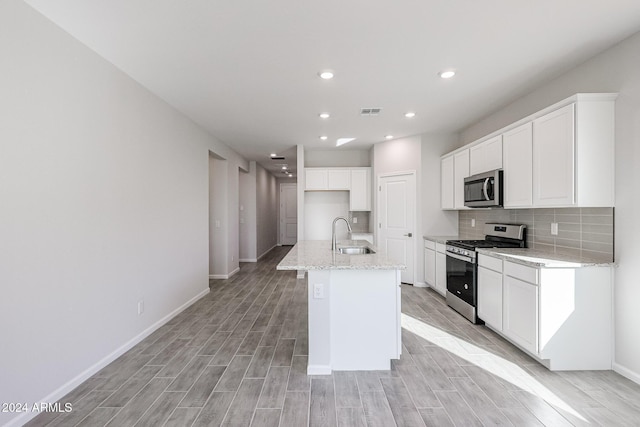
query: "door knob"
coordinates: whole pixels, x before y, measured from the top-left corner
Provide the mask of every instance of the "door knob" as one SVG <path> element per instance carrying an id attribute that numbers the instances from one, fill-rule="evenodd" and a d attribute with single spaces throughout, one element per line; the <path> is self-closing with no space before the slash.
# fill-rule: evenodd
<path id="1" fill-rule="evenodd" d="M 408 237 L 412 237 L 412 233 L 407 233 L 409 234 L 404 234 L 404 236 Z"/>

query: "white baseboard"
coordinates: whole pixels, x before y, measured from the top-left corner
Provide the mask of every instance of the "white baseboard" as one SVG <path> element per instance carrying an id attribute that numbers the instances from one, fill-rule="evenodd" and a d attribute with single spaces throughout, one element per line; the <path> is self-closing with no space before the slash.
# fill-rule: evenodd
<path id="1" fill-rule="evenodd" d="M 326 365 L 308 365 L 307 370 L 307 375 L 330 375 L 332 374 L 332 370 L 330 366 Z"/>
<path id="2" fill-rule="evenodd" d="M 76 376 L 48 395 L 36 401 L 40 402 L 56 402 L 74 389 L 95 374 L 132 348 L 180 313 L 206 295 L 211 291 L 208 287 L 207 288 L 156 322 L 115 350 Z M 41 413 L 39 412 L 24 412 L 19 416 L 9 421 L 4 427 L 21 426 Z"/>
<path id="3" fill-rule="evenodd" d="M 423 288 L 429 287 L 429 285 L 425 282 L 417 282 L 413 284 L 414 287 Z"/>
<path id="4" fill-rule="evenodd" d="M 259 256 L 258 256 L 257 260 L 259 260 L 265 256 L 271 251 L 278 246 L 276 245 L 273 246 L 264 252 Z"/>
<path id="5" fill-rule="evenodd" d="M 625 377 L 638 384 L 640 384 L 640 374 L 633 371 L 625 367 L 614 362 L 612 367 L 614 371 Z"/>
<path id="6" fill-rule="evenodd" d="M 240 269 L 238 266 L 236 269 L 231 272 L 227 274 L 211 274 L 209 275 L 209 279 L 228 279 L 240 271 Z"/>
<path id="7" fill-rule="evenodd" d="M 240 257 L 239 262 L 249 262 L 254 263 L 258 261 L 256 258 L 241 258 Z"/>

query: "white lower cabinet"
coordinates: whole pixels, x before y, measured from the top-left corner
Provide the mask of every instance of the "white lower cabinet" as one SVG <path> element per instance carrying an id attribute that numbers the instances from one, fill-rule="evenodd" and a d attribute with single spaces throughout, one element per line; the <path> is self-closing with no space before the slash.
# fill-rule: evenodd
<path id="1" fill-rule="evenodd" d="M 503 331 L 506 336 L 527 350 L 533 353 L 538 353 L 538 288 L 535 284 L 528 283 L 510 276 L 504 276 L 504 323 Z"/>
<path id="2" fill-rule="evenodd" d="M 446 294 L 447 287 L 446 264 L 446 256 L 444 250 L 441 252 L 437 250 L 436 253 L 436 285 L 435 290 L 445 297 Z M 443 247 L 446 245 L 442 245 Z"/>
<path id="3" fill-rule="evenodd" d="M 446 257 L 445 253 L 446 245 L 441 243 L 437 243 L 429 240 L 425 240 L 424 245 L 424 256 L 425 282 L 433 289 L 445 297 L 446 294 Z"/>
<path id="4" fill-rule="evenodd" d="M 493 258 L 480 254 L 478 261 L 478 276 L 477 280 L 478 288 L 477 313 L 479 318 L 495 330 L 499 331 L 503 331 L 503 287 L 502 260 Z"/>
<path id="5" fill-rule="evenodd" d="M 612 357 L 612 292 L 611 267 L 605 266 L 573 267 L 532 267 L 504 260 L 501 281 L 497 271 L 480 264 L 478 270 L 478 316 L 493 329 L 524 350 L 550 370 L 594 370 L 611 369 Z M 502 330 L 495 305 L 499 297 L 500 284 L 502 289 Z"/>
<path id="6" fill-rule="evenodd" d="M 425 281 L 430 287 L 434 288 L 436 283 L 436 257 L 435 242 L 425 240 L 424 245 L 424 259 L 425 277 Z"/>

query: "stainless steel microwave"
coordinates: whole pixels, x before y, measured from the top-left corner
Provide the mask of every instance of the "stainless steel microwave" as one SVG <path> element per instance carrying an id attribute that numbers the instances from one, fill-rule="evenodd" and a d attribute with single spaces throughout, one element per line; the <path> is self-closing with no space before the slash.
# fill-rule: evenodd
<path id="1" fill-rule="evenodd" d="M 483 207 L 487 208 L 496 207 L 501 207 L 503 204 L 503 171 L 499 169 L 471 176 L 464 179 L 464 205 L 468 207 L 479 208 Z"/>

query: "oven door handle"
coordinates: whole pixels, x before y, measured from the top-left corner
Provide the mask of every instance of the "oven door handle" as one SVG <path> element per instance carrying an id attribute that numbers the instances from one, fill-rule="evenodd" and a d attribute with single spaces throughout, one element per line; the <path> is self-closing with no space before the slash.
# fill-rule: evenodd
<path id="1" fill-rule="evenodd" d="M 457 254 L 455 254 L 450 252 L 446 252 L 446 255 L 459 260 L 471 263 L 473 264 L 474 262 L 472 258 Z"/>

